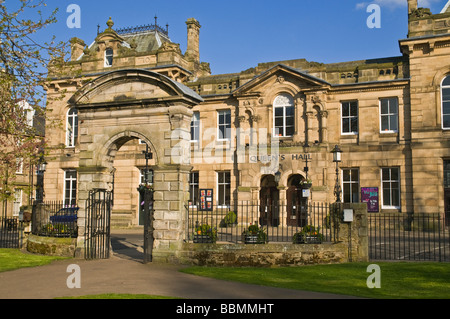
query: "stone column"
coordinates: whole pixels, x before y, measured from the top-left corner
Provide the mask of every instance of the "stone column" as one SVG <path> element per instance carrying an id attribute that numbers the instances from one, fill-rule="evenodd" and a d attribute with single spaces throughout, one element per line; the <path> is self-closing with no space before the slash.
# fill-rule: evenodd
<path id="1" fill-rule="evenodd" d="M 343 209 L 349 209 L 353 210 L 353 222 L 345 222 L 341 221 L 339 225 L 339 236 L 338 241 L 343 243 L 347 248 L 346 256 L 349 262 L 365 262 L 369 261 L 368 234 L 368 228 L 367 203 L 345 203 L 341 205 Z"/>
<path id="2" fill-rule="evenodd" d="M 154 170 L 154 220 L 153 224 L 154 228 L 154 247 L 153 254 L 154 260 L 157 260 L 169 262 L 177 256 L 177 252 L 181 247 L 186 235 L 186 229 L 187 211 L 184 206 L 187 202 L 190 166 L 174 166 L 170 167 L 156 167 Z"/>

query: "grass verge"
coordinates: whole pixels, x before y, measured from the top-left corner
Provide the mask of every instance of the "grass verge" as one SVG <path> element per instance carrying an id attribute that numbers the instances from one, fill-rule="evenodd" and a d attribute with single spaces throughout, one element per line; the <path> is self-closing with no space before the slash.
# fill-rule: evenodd
<path id="1" fill-rule="evenodd" d="M 224 280 L 236 281 L 245 283 L 284 288 L 355 296 L 369 298 L 392 299 L 450 299 L 450 263 L 398 262 L 381 262 L 376 263 L 380 268 L 380 288 L 368 288 L 367 280 L 374 273 L 366 271 L 369 263 L 354 263 L 292 267 L 268 268 L 239 268 L 193 267 L 183 269 L 182 272 Z"/>
<path id="2" fill-rule="evenodd" d="M 154 295 L 138 294 L 116 294 L 110 293 L 108 294 L 89 295 L 74 297 L 67 297 L 55 298 L 58 299 L 177 299 L 179 298 Z"/>
<path id="3" fill-rule="evenodd" d="M 32 267 L 44 265 L 48 264 L 56 260 L 67 259 L 67 257 L 46 256 L 42 255 L 38 255 L 26 253 L 18 249 L 9 249 L 0 249 L 0 272 L 8 271 L 26 267 Z"/>

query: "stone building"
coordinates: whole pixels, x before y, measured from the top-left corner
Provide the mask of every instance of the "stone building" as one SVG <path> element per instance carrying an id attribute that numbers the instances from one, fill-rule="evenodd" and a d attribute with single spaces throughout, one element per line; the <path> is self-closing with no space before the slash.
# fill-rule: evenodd
<path id="1" fill-rule="evenodd" d="M 23 217 L 24 210 L 29 213 L 33 200 L 39 199 L 42 195 L 42 188 L 40 181 L 42 178 L 42 174 L 29 158 L 16 157 L 15 168 L 14 172 L 12 167 L 5 171 L 0 186 L 0 192 L 10 192 L 10 196 L 0 201 L 0 218 L 4 217 L 8 218 L 13 217 Z M 35 111 L 28 102 L 21 100 L 18 104 L 26 115 L 26 122 L 30 129 L 38 140 L 44 137 L 45 125 L 45 121 L 42 115 Z M 6 149 L 5 154 L 12 151 L 12 149 Z M 25 216 L 25 219 L 29 219 L 29 216 Z"/>
<path id="2" fill-rule="evenodd" d="M 137 28 L 114 29 L 112 19 L 108 20 L 106 28 L 89 47 L 80 39 L 72 38 L 71 76 L 52 80 L 46 87 L 49 95 L 65 90 L 67 99 L 51 104 L 52 116 L 66 124 L 61 128 L 49 128 L 46 134 L 54 147 L 45 176 L 45 200 L 64 200 L 67 205 L 82 205 L 90 189 L 104 187 L 114 191 L 113 224 L 127 226 L 140 224 L 138 185 L 143 182 L 144 152 L 147 144 L 154 156 L 149 162 L 155 193 L 155 228 L 157 245 L 168 247 L 182 239 L 184 206 L 189 201 L 191 206 L 200 205 L 200 189 L 213 189 L 213 207 L 229 207 L 240 201 L 283 202 L 289 207 L 295 201 L 335 202 L 336 167 L 331 152 L 337 144 L 343 152 L 338 174 L 344 203 L 365 201 L 362 191 L 375 188 L 372 212 L 441 213 L 450 219 L 450 143 L 450 10 L 447 5 L 440 14 L 432 14 L 429 9 L 417 8 L 417 0 L 408 0 L 408 37 L 399 41 L 399 55 L 394 57 L 326 64 L 301 59 L 263 63 L 239 73 L 212 75 L 208 63 L 201 62 L 199 46 L 201 24 L 193 18 L 187 20 L 187 49 L 185 53 L 169 37 L 167 30 L 156 24 Z M 309 198 L 299 194 L 296 187 L 306 180 L 312 180 Z M 289 212 L 281 222 L 287 224 L 292 222 Z"/>

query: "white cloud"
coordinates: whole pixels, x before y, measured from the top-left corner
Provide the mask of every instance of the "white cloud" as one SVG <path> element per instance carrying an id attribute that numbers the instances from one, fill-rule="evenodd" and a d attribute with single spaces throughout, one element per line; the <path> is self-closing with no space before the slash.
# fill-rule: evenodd
<path id="1" fill-rule="evenodd" d="M 356 4 L 356 9 L 365 9 L 371 3 L 375 3 L 383 7 L 395 8 L 400 7 L 406 7 L 407 5 L 407 0 L 375 0 L 371 2 L 361 2 Z M 418 2 L 418 6 L 421 7 L 430 8 L 430 6 L 434 3 L 438 3 L 442 1 L 443 0 L 419 0 Z"/>

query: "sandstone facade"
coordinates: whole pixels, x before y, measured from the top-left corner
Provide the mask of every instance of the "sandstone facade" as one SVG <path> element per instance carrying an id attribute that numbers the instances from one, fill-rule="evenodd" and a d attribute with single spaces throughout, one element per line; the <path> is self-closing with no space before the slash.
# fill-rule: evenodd
<path id="1" fill-rule="evenodd" d="M 145 142 L 155 157 L 150 161 L 155 192 L 155 237 L 159 246 L 170 249 L 171 245 L 181 243 L 187 204 L 198 205 L 198 189 L 214 189 L 214 205 L 231 205 L 235 201 L 271 199 L 290 201 L 290 188 L 307 179 L 312 179 L 310 201 L 335 202 L 336 173 L 331 151 L 338 144 L 344 153 L 338 172 L 345 202 L 361 202 L 361 188 L 378 188 L 378 212 L 441 213 L 450 219 L 448 208 L 450 183 L 446 177 L 450 161 L 449 128 L 446 121 L 447 112 L 444 79 L 450 75 L 450 12 L 432 14 L 417 6 L 417 1 L 409 1 L 409 38 L 399 40 L 400 54 L 396 57 L 328 64 L 307 61 L 303 59 L 263 63 L 253 68 L 234 74 L 211 75 L 208 63 L 201 62 L 199 49 L 200 23 L 194 19 L 187 19 L 188 44 L 186 53 L 182 53 L 178 44 L 172 42 L 163 28 L 153 25 L 144 30 L 115 30 L 111 18 L 107 24 L 108 28 L 97 36 L 93 45 L 87 48 L 81 39 L 72 39 L 71 78 L 55 79 L 46 85 L 49 96 L 65 89 L 67 98 L 51 105 L 52 117 L 65 123 L 64 127 L 49 129 L 46 133 L 55 149 L 50 157 L 45 179 L 46 200 L 66 200 L 73 189 L 81 210 L 88 191 L 94 187 L 114 189 L 113 219 L 120 225 L 138 225 L 140 200 L 136 187 L 142 182 Z M 71 109 L 77 109 L 77 125 L 67 119 Z M 76 181 L 71 184 L 67 177 L 67 171 L 76 171 Z"/>

